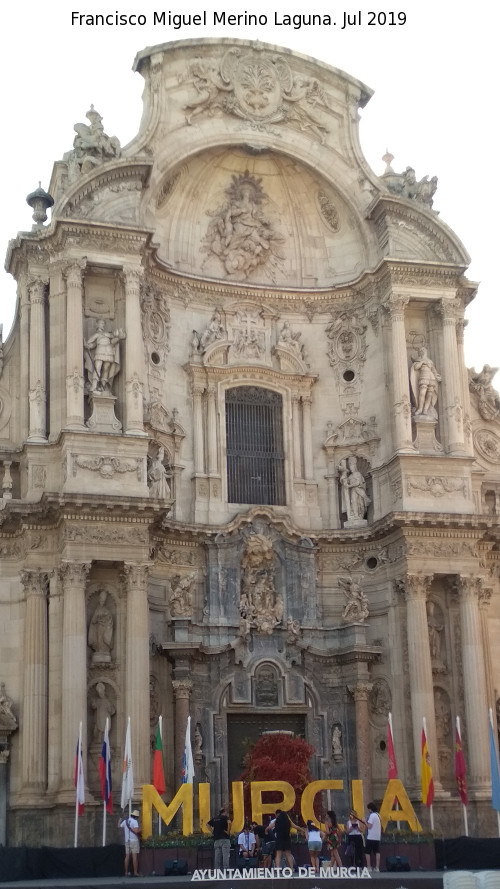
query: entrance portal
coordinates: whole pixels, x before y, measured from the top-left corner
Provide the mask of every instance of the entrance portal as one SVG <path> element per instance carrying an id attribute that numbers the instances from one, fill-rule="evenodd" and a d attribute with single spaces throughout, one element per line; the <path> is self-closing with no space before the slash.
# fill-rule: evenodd
<path id="1" fill-rule="evenodd" d="M 244 769 L 244 757 L 252 745 L 257 742 L 263 733 L 267 731 L 286 731 L 305 738 L 305 714 L 280 714 L 265 712 L 257 712 L 242 714 L 227 714 L 228 775 L 229 787 L 232 781 L 239 780 L 240 776 Z"/>

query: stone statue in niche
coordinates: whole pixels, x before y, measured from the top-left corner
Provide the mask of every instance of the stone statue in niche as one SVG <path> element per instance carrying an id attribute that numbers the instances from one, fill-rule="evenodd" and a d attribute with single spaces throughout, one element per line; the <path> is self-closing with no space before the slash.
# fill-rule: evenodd
<path id="1" fill-rule="evenodd" d="M 345 596 L 346 602 L 342 615 L 343 620 L 347 623 L 362 622 L 369 617 L 368 600 L 359 583 L 351 577 L 341 578 L 337 581 Z"/>
<path id="2" fill-rule="evenodd" d="M 414 415 L 423 417 L 432 420 L 437 419 L 437 412 L 435 407 L 438 397 L 438 384 L 442 379 L 433 362 L 428 356 L 426 347 L 421 347 L 418 351 L 417 357 L 413 358 L 410 373 L 410 379 L 411 387 L 415 408 Z"/>
<path id="3" fill-rule="evenodd" d="M 86 116 L 91 126 L 83 123 L 77 123 L 73 126 L 76 133 L 73 143 L 73 150 L 64 154 L 63 159 L 68 165 L 71 180 L 79 175 L 87 173 L 97 166 L 111 159 L 120 157 L 121 151 L 119 140 L 115 137 L 109 137 L 104 131 L 101 116 L 92 105 Z"/>
<path id="4" fill-rule="evenodd" d="M 296 644 L 300 640 L 302 629 L 299 621 L 289 616 L 287 620 L 287 644 Z"/>
<path id="5" fill-rule="evenodd" d="M 109 728 L 111 728 L 111 718 L 116 713 L 116 709 L 113 703 L 107 695 L 105 683 L 99 681 L 95 687 L 96 694 L 91 700 L 91 706 L 95 714 L 93 732 L 93 741 L 99 741 L 104 733 L 106 724 L 106 719 L 109 719 Z"/>
<path id="6" fill-rule="evenodd" d="M 197 722 L 195 726 L 194 733 L 194 748 L 193 753 L 194 761 L 196 765 L 201 765 L 203 758 L 203 738 L 200 723 Z"/>
<path id="7" fill-rule="evenodd" d="M 169 606 L 172 617 L 180 617 L 185 618 L 192 617 L 193 610 L 192 595 L 194 585 L 196 581 L 196 574 L 192 573 L 184 577 L 180 575 L 176 575 L 170 579 L 170 584 L 171 594 L 169 600 Z"/>
<path id="8" fill-rule="evenodd" d="M 228 277 L 238 279 L 246 278 L 258 267 L 270 263 L 273 258 L 283 259 L 278 246 L 283 240 L 276 229 L 270 217 L 265 214 L 262 206 L 267 199 L 261 185 L 261 180 L 256 178 L 247 170 L 242 174 L 233 176 L 231 184 L 226 190 L 227 201 L 223 206 L 208 214 L 214 217 L 208 228 L 204 241 L 203 251 L 218 257 Z"/>
<path id="9" fill-rule="evenodd" d="M 114 379 L 120 370 L 120 361 L 119 344 L 125 337 L 124 331 L 118 329 L 113 332 L 106 330 L 104 319 L 97 319 L 96 332 L 84 344 L 85 366 L 88 377 L 88 384 L 91 392 L 110 393 Z"/>
<path id="10" fill-rule="evenodd" d="M 240 614 L 248 623 L 250 627 L 255 629 L 260 633 L 270 635 L 275 627 L 281 623 L 283 615 L 283 598 L 276 592 L 275 585 L 274 552 L 271 540 L 264 535 L 255 533 L 248 536 L 241 563 L 242 575 L 240 601 Z"/>
<path id="11" fill-rule="evenodd" d="M 107 597 L 107 593 L 105 589 L 99 589 L 98 604 L 94 611 L 90 621 L 88 633 L 88 641 L 89 647 L 93 649 L 92 664 L 109 663 L 111 660 L 111 652 L 113 644 L 114 624 L 113 615 L 106 605 Z"/>
<path id="12" fill-rule="evenodd" d="M 225 339 L 226 334 L 225 329 L 222 323 L 221 311 L 217 308 L 213 313 L 212 317 L 206 329 L 199 338 L 198 350 L 204 353 L 209 345 L 216 341 Z"/>
<path id="13" fill-rule="evenodd" d="M 157 499 L 170 499 L 171 493 L 168 474 L 163 462 L 165 457 L 164 448 L 160 446 L 155 457 L 150 460 L 150 464 L 148 470 L 149 492 L 149 497 Z"/>
<path id="14" fill-rule="evenodd" d="M 338 762 L 342 761 L 343 757 L 343 749 L 342 732 L 341 727 L 339 723 L 335 723 L 332 730 L 332 757 L 334 762 Z"/>
<path id="15" fill-rule="evenodd" d="M 340 460 L 338 467 L 339 480 L 340 484 L 341 512 L 347 516 L 344 527 L 352 527 L 366 524 L 366 513 L 371 500 L 366 491 L 366 482 L 357 465 L 357 458 L 353 455 Z"/>
<path id="16" fill-rule="evenodd" d="M 475 368 L 468 368 L 469 388 L 477 397 L 477 404 L 479 413 L 483 420 L 492 420 L 500 417 L 500 396 L 497 390 L 495 390 L 492 384 L 493 378 L 499 369 L 486 364 L 480 373 L 476 373 Z"/>
<path id="17" fill-rule="evenodd" d="M 444 627 L 443 623 L 439 619 L 435 612 L 435 603 L 430 599 L 427 604 L 427 615 L 429 639 L 429 646 L 432 661 L 440 663 L 442 659 L 441 655 L 442 637 Z"/>

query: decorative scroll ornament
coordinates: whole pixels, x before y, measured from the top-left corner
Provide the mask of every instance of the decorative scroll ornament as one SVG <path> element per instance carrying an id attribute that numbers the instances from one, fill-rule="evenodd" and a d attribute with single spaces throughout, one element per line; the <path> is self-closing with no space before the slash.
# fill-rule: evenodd
<path id="1" fill-rule="evenodd" d="M 271 217 L 264 212 L 263 205 L 269 201 L 262 188 L 260 179 L 256 179 L 247 169 L 242 175 L 233 175 L 231 184 L 226 190 L 227 201 L 216 210 L 207 212 L 214 220 L 209 224 L 201 251 L 219 259 L 225 275 L 231 279 L 240 279 L 249 277 L 253 271 L 259 267 L 264 266 L 272 279 L 272 269 L 285 258 L 279 249 L 284 240 Z"/>
<path id="2" fill-rule="evenodd" d="M 331 365 L 334 369 L 339 382 L 345 373 L 353 373 L 351 379 L 360 372 L 366 360 L 366 335 L 367 325 L 361 312 L 354 310 L 342 309 L 336 312 L 332 312 L 332 321 L 326 326 L 326 333 L 329 343 L 327 354 Z"/>
<path id="3" fill-rule="evenodd" d="M 283 599 L 275 590 L 275 570 L 274 563 L 275 557 L 272 542 L 268 536 L 253 533 L 247 539 L 241 563 L 242 575 L 240 601 L 240 612 L 242 620 L 242 625 L 248 632 L 250 628 L 255 628 L 260 633 L 270 635 L 275 627 L 281 623 L 283 615 Z"/>
<path id="4" fill-rule="evenodd" d="M 150 285 L 146 283 L 141 289 L 141 315 L 143 335 L 147 364 L 160 369 L 165 369 L 167 356 L 170 350 L 170 310 L 165 296 Z"/>
<path id="5" fill-rule="evenodd" d="M 196 92 L 184 107 L 186 114 L 186 123 L 190 125 L 194 117 L 212 115 L 217 111 L 242 119 L 259 129 L 266 129 L 273 124 L 286 123 L 324 144 L 328 130 L 318 112 L 330 112 L 330 99 L 317 79 L 294 73 L 283 57 L 264 53 L 260 50 L 228 49 L 220 62 L 197 58 L 191 63 L 183 79 L 191 82 Z"/>
<path id="6" fill-rule="evenodd" d="M 492 463 L 500 463 L 500 437 L 489 430 L 485 429 L 479 429 L 474 432 L 474 443 L 475 447 L 481 456 Z"/>

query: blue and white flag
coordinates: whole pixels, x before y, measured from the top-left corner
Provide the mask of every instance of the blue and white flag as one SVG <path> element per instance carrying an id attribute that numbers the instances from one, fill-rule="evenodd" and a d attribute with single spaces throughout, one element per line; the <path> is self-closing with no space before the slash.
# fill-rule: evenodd
<path id="1" fill-rule="evenodd" d="M 498 812 L 500 812 L 500 780 L 498 754 L 497 746 L 494 735 L 493 726 L 492 711 L 490 707 L 489 714 L 489 726 L 490 748 L 490 762 L 491 774 L 492 796 L 492 807 Z"/>
<path id="2" fill-rule="evenodd" d="M 191 744 L 191 716 L 188 716 L 187 722 L 185 742 L 182 773 L 182 783 L 188 783 L 192 784 L 194 780 L 194 765 Z"/>

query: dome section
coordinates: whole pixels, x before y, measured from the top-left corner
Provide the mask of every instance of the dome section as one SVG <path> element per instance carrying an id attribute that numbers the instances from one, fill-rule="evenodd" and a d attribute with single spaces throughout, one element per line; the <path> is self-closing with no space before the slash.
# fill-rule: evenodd
<path id="1" fill-rule="evenodd" d="M 323 287 L 356 279 L 369 264 L 366 238 L 348 201 L 335 186 L 297 160 L 268 150 L 252 153 L 246 149 L 223 148 L 210 150 L 192 157 L 177 168 L 159 177 L 148 226 L 155 229 L 159 260 L 178 272 L 207 278 L 267 286 L 296 287 Z"/>

